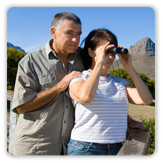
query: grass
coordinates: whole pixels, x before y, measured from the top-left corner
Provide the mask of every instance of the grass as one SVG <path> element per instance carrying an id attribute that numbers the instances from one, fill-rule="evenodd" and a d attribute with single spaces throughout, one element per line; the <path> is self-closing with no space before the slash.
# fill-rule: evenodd
<path id="1" fill-rule="evenodd" d="M 134 120 L 141 121 L 141 119 L 147 120 L 148 122 L 148 120 L 153 118 L 154 116 L 155 118 L 155 100 L 152 101 L 154 102 L 150 105 L 137 105 L 129 104 L 129 110 L 128 112 L 129 114 Z"/>

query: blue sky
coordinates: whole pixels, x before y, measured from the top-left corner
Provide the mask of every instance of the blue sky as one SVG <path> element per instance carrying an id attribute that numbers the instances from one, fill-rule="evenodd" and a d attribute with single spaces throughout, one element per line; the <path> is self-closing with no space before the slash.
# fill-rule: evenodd
<path id="1" fill-rule="evenodd" d="M 8 9 L 7 14 L 7 42 L 9 42 L 24 49 L 27 52 L 33 51 L 40 47 L 44 46 L 48 40 L 52 38 L 50 34 L 50 28 L 52 19 L 55 14 L 59 12 L 65 11 L 69 11 L 77 15 L 81 19 L 82 23 L 82 29 L 81 42 L 85 38 L 92 29 L 99 28 L 106 28 L 112 31 L 117 37 L 119 44 L 126 48 L 130 48 L 130 46 L 135 44 L 136 42 L 145 37 L 150 37 L 155 43 L 155 12 L 153 8 L 147 7 L 13 7 Z"/>

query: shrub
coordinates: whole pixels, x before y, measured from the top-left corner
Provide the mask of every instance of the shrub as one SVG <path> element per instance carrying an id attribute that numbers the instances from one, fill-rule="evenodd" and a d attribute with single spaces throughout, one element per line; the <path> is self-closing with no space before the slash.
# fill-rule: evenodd
<path id="1" fill-rule="evenodd" d="M 140 77 L 144 82 L 147 86 L 151 93 L 154 99 L 155 99 L 155 79 L 151 79 L 146 76 L 146 75 L 142 73 L 138 73 L 138 74 Z M 118 76 L 128 81 L 133 85 L 134 85 L 134 84 L 131 78 L 128 74 L 124 69 L 119 68 L 117 71 L 117 69 L 111 70 L 109 72 L 110 75 L 114 76 Z"/>
<path id="2" fill-rule="evenodd" d="M 141 119 L 143 123 L 145 128 L 150 131 L 150 143 L 148 151 L 148 154 L 146 155 L 152 155 L 155 151 L 155 118 L 151 119 L 149 121 L 142 119 Z"/>

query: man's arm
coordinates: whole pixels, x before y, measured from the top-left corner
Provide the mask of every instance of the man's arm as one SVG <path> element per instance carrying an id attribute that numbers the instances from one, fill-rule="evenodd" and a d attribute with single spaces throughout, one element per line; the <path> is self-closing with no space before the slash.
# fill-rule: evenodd
<path id="1" fill-rule="evenodd" d="M 77 77 L 83 73 L 80 72 L 74 71 L 64 77 L 58 84 L 49 89 L 42 92 L 38 93 L 36 97 L 29 101 L 24 104 L 17 106 L 16 109 L 18 113 L 22 114 L 27 112 L 36 110 L 42 107 L 50 102 L 56 95 L 65 90 L 68 86 L 71 80 Z"/>

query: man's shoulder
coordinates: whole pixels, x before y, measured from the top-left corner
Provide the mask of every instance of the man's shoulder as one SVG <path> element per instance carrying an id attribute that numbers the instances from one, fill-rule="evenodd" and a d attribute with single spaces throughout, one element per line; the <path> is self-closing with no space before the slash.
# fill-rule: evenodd
<path id="1" fill-rule="evenodd" d="M 42 47 L 38 49 L 28 53 L 21 59 L 19 63 L 22 63 L 23 65 L 24 62 L 31 61 L 36 58 L 40 58 L 45 52 L 45 47 Z"/>
<path id="2" fill-rule="evenodd" d="M 39 48 L 38 49 L 28 53 L 28 56 L 36 56 L 40 55 L 41 52 L 41 54 L 45 52 L 45 46 Z"/>

